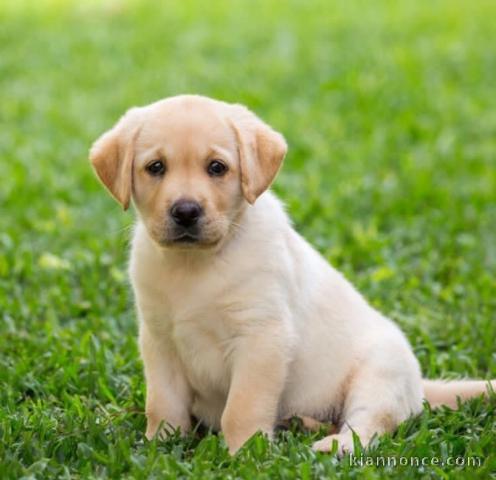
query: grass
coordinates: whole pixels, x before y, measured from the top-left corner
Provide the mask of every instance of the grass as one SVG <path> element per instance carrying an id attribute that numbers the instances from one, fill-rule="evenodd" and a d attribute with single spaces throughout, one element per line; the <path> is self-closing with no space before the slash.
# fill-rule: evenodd
<path id="1" fill-rule="evenodd" d="M 369 455 L 441 458 L 478 456 L 482 466 L 360 467 L 332 455 L 314 454 L 309 447 L 314 437 L 295 428 L 279 434 L 273 444 L 258 435 L 235 458 L 229 458 L 222 438 L 208 434 L 150 442 L 144 440 L 144 383 L 136 343 L 132 301 L 125 272 L 131 214 L 122 212 L 95 179 L 86 158 L 90 143 L 128 107 L 182 92 L 194 92 L 247 104 L 287 136 L 291 151 L 274 188 L 287 204 L 297 228 L 379 308 L 400 323 L 412 343 L 426 376 L 496 378 L 496 277 L 496 134 L 496 47 L 494 43 L 496 4 L 490 1 L 378 2 L 235 1 L 146 3 L 128 2 L 60 2 L 44 0 L 0 5 L 0 213 L 0 478 L 305 478 L 487 478 L 496 471 L 496 399 L 465 403 L 459 411 L 429 411 L 401 426 L 394 435 L 383 437 L 370 449 Z"/>

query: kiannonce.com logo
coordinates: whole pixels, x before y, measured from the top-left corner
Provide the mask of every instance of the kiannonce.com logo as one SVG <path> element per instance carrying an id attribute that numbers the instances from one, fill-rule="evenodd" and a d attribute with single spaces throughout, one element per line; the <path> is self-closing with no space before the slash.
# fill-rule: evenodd
<path id="1" fill-rule="evenodd" d="M 387 467 L 408 466 L 412 467 L 433 466 L 450 466 L 462 468 L 477 468 L 482 466 L 484 460 L 480 457 L 474 456 L 465 457 L 461 456 L 437 457 L 424 457 L 384 456 L 356 456 L 351 454 L 349 457 L 349 462 L 351 466 L 364 466 Z"/>

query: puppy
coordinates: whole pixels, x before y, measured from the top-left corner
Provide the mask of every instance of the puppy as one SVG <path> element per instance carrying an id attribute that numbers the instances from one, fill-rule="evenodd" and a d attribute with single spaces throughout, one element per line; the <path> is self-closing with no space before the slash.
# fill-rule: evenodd
<path id="1" fill-rule="evenodd" d="M 147 438 L 174 428 L 189 432 L 192 415 L 210 427 L 222 430 L 230 452 L 235 453 L 257 430 L 271 436 L 276 422 L 294 415 L 337 424 L 338 432 L 315 443 L 314 450 L 329 451 L 336 439 L 341 452 L 353 450 L 353 431 L 366 447 L 374 435 L 392 431 L 405 419 L 420 412 L 424 397 L 434 406 L 444 404 L 455 408 L 458 400 L 485 393 L 486 381 L 440 382 L 422 380 L 419 365 L 408 342 L 398 327 L 369 305 L 353 286 L 294 230 L 279 200 L 267 190 L 281 166 L 287 147 L 284 138 L 246 108 L 199 96 L 185 95 L 162 100 L 145 107 L 133 108 L 94 143 L 89 156 L 99 178 L 126 210 L 132 198 L 138 217 L 133 237 L 129 270 L 139 318 L 139 341 L 147 385 Z"/>

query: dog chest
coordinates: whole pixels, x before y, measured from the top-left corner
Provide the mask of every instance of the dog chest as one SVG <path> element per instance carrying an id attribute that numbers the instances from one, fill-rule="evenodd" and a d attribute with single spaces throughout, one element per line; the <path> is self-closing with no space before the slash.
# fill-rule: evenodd
<path id="1" fill-rule="evenodd" d="M 229 361 L 229 354 L 230 342 L 221 316 L 210 309 L 204 309 L 192 317 L 178 319 L 174 323 L 172 338 L 186 376 L 193 389 L 203 396 L 207 396 L 220 393 L 227 394 L 230 374 Z"/>

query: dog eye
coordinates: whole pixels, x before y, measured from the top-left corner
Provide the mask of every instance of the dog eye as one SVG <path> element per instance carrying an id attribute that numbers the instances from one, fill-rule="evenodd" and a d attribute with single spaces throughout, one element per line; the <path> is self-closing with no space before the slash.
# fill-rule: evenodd
<path id="1" fill-rule="evenodd" d="M 212 160 L 208 166 L 207 171 L 210 176 L 220 176 L 224 175 L 227 171 L 227 166 L 223 163 L 217 160 Z"/>
<path id="2" fill-rule="evenodd" d="M 164 174 L 165 172 L 165 167 L 164 163 L 160 160 L 156 160 L 146 166 L 146 170 L 150 175 L 155 176 L 160 176 Z"/>

